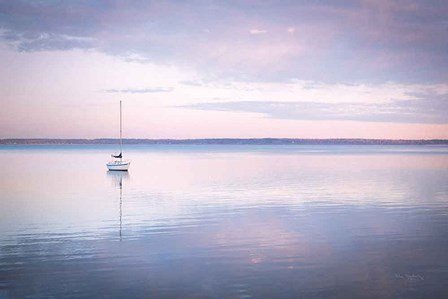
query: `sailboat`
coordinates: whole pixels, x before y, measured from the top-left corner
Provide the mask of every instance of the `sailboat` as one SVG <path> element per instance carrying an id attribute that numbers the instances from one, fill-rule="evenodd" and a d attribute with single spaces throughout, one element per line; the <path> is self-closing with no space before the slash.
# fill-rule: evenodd
<path id="1" fill-rule="evenodd" d="M 128 171 L 131 161 L 129 160 L 125 160 L 123 159 L 122 144 L 122 101 L 120 101 L 120 153 L 117 155 L 112 154 L 111 157 L 112 155 L 113 160 L 106 164 L 109 171 Z"/>

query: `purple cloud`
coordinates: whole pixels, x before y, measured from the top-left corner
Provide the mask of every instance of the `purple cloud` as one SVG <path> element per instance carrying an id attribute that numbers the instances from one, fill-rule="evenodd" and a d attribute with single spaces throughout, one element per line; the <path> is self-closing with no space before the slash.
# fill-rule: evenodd
<path id="1" fill-rule="evenodd" d="M 134 94 L 151 93 L 170 92 L 171 92 L 175 89 L 174 88 L 168 87 L 169 88 L 160 87 L 156 87 L 154 88 L 138 88 L 118 89 L 110 89 L 104 90 L 104 92 L 109 93 L 129 93 Z"/>
<path id="2" fill-rule="evenodd" d="M 138 1 L 75 1 L 71 2 L 49 1 L 10 1 L 0 0 L 0 24 L 3 39 L 20 51 L 67 50 L 76 48 L 90 49 L 136 61 L 135 56 L 139 57 L 138 61 L 180 65 L 193 68 L 210 77 L 249 80 L 288 80 L 292 78 L 328 82 L 381 82 L 390 81 L 413 82 L 446 82 L 448 75 L 448 43 L 447 2 L 432 0 L 423 2 L 414 0 L 338 1 L 266 1 L 262 3 L 250 1 L 209 2 L 195 1 L 166 1 L 160 2 Z"/>
<path id="3" fill-rule="evenodd" d="M 202 103 L 193 105 L 183 106 L 185 108 L 212 111 L 226 111 L 243 112 L 260 113 L 273 118 L 282 119 L 309 120 L 337 120 L 379 122 L 410 123 L 425 123 L 448 124 L 448 94 L 421 93 L 419 94 L 414 94 L 415 99 L 401 100 L 397 100 L 382 104 L 344 103 L 308 102 L 301 101 L 293 102 L 271 101 L 243 101 Z"/>

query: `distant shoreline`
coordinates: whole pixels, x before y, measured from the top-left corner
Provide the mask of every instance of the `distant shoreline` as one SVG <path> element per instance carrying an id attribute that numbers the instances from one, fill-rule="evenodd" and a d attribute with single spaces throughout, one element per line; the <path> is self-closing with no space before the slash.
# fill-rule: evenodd
<path id="1" fill-rule="evenodd" d="M 185 145 L 301 145 L 319 145 L 317 144 L 326 145 L 448 145 L 448 139 L 424 139 L 420 140 L 400 139 L 349 139 L 345 138 L 335 139 L 309 139 L 287 138 L 208 138 L 206 139 L 123 139 L 123 144 L 162 144 Z M 97 145 L 117 144 L 120 140 L 112 138 L 84 139 L 56 139 L 34 138 L 32 139 L 0 139 L 0 145 L 79 145 L 86 144 Z"/>

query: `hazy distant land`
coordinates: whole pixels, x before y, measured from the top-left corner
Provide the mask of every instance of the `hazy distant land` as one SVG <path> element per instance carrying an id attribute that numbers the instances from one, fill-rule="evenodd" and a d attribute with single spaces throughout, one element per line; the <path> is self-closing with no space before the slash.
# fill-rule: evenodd
<path id="1" fill-rule="evenodd" d="M 196 145 L 206 144 L 231 145 L 235 144 L 246 145 L 284 145 L 297 144 L 312 145 L 316 144 L 329 145 L 448 145 L 448 139 L 442 139 L 417 140 L 401 139 L 397 140 L 393 139 L 307 139 L 283 138 L 211 138 L 209 139 L 123 139 L 123 144 L 177 144 Z M 9 145 L 16 144 L 20 145 L 33 144 L 49 145 L 66 144 L 117 144 L 120 140 L 111 138 L 89 139 L 50 139 L 39 138 L 35 139 L 0 139 L 0 145 Z"/>

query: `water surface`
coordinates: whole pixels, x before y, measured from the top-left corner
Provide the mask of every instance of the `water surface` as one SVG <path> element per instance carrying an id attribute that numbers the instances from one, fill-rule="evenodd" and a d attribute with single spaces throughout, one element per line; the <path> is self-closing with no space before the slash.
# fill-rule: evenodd
<path id="1" fill-rule="evenodd" d="M 267 146 L 251 145 L 138 145 L 125 147 L 125 153 L 132 161 L 129 173 L 107 172 L 105 164 L 116 147 L 83 145 L 21 146 L 0 146 L 3 165 L 0 180 L 0 298 L 125 297 L 166 298 L 295 298 L 299 297 L 314 298 L 448 298 L 448 146 L 324 146 L 284 145 Z"/>

